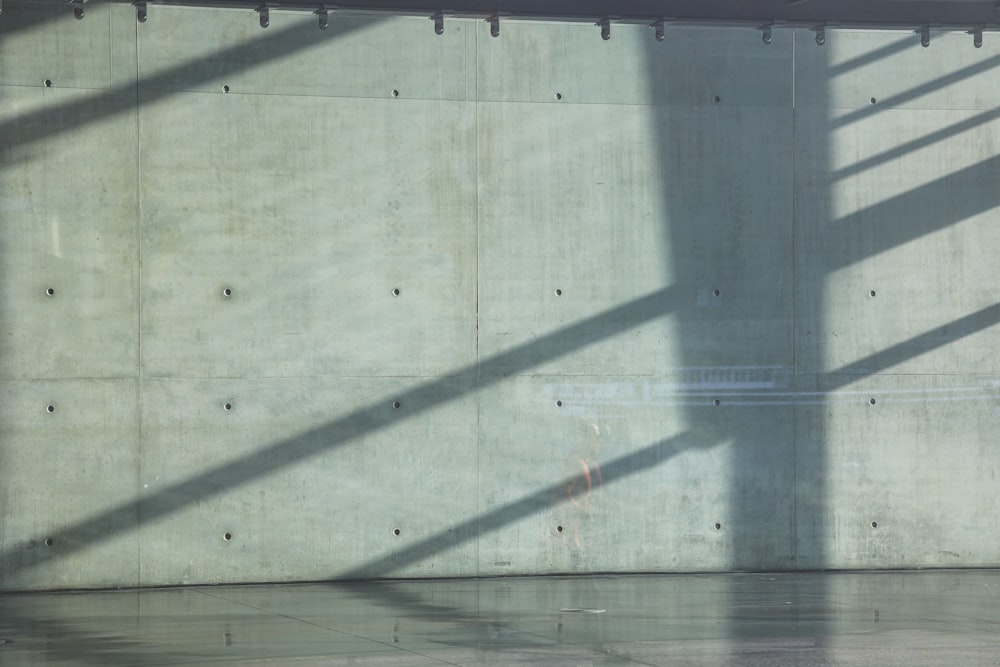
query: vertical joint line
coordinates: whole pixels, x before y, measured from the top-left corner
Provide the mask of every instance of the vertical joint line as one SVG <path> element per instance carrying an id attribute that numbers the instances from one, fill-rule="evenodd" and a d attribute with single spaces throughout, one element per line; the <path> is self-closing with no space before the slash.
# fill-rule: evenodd
<path id="1" fill-rule="evenodd" d="M 136 395 L 137 427 L 136 439 L 137 461 L 137 497 L 141 498 L 142 493 L 143 457 L 143 420 L 142 343 L 142 214 L 140 103 L 140 89 L 139 22 L 134 20 L 135 34 L 134 56 L 135 60 L 135 156 L 136 161 L 135 178 L 136 216 L 135 224 L 136 262 L 135 267 L 136 273 L 137 383 Z M 138 503 L 136 510 L 137 585 L 142 586 L 142 540 L 141 511 L 142 503 Z"/>
<path id="2" fill-rule="evenodd" d="M 473 67 L 474 85 L 473 111 L 474 115 L 475 167 L 475 213 L 476 235 L 476 266 L 475 279 L 476 301 L 475 312 L 476 328 L 475 334 L 476 378 L 476 423 L 475 436 L 476 458 L 476 487 L 477 501 L 476 508 L 477 516 L 482 516 L 481 497 L 481 483 L 482 479 L 481 462 L 482 441 L 481 436 L 481 369 L 480 344 L 480 305 L 481 289 L 480 270 L 481 266 L 480 219 L 480 186 L 481 182 L 480 131 L 479 46 L 478 36 L 479 32 L 478 25 L 472 29 L 475 62 Z M 476 527 L 476 575 L 481 573 L 481 524 Z"/>

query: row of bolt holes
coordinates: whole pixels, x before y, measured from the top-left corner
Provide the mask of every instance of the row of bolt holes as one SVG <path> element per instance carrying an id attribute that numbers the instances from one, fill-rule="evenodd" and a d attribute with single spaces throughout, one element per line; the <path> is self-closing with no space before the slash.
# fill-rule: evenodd
<path id="1" fill-rule="evenodd" d="M 223 406 L 224 411 L 231 411 L 233 407 L 232 403 L 226 402 Z M 394 401 L 391 406 L 395 409 L 401 408 L 401 401 Z M 47 412 L 54 413 L 55 409 L 55 405 L 49 404 L 46 408 Z M 720 406 L 722 402 L 718 399 L 713 399 L 713 406 Z M 876 405 L 877 401 L 875 398 L 869 398 L 868 401 L 870 405 Z M 560 399 L 555 402 L 556 407 L 563 407 L 563 403 Z"/>
<path id="2" fill-rule="evenodd" d="M 230 411 L 234 408 L 231 402 L 225 402 L 222 408 L 226 411 Z M 46 411 L 51 414 L 55 412 L 55 407 L 52 403 L 46 406 Z M 397 409 L 401 407 L 401 403 L 399 401 L 395 401 L 391 404 L 393 408 Z M 561 406 L 561 401 L 556 403 Z"/>
<path id="3" fill-rule="evenodd" d="M 400 93 L 398 89 L 392 89 L 391 94 L 392 98 L 398 98 Z M 47 88 L 52 87 L 52 81 L 49 79 L 45 79 L 43 85 Z M 554 99 L 558 101 L 563 99 L 562 93 L 558 92 L 554 94 Z M 221 90 L 225 93 L 229 93 L 231 89 L 229 85 L 223 85 Z M 876 105 L 877 100 L 874 96 L 869 99 L 869 105 Z M 721 97 L 717 95 L 712 98 L 714 103 L 721 103 Z"/>
<path id="4" fill-rule="evenodd" d="M 233 293 L 232 289 L 227 287 L 223 289 L 222 293 L 225 298 L 231 297 Z M 399 288 L 393 288 L 391 292 L 392 296 L 398 296 L 402 293 Z M 46 295 L 51 296 L 55 295 L 55 290 L 50 287 L 45 290 Z M 554 293 L 557 297 L 563 295 L 563 291 L 558 288 L 554 290 Z M 720 289 L 714 289 L 712 293 L 717 297 L 721 295 Z M 875 290 L 869 290 L 869 296 L 873 298 L 877 295 Z"/>
<path id="5" fill-rule="evenodd" d="M 231 532 L 226 532 L 223 536 L 224 541 L 229 541 L 233 538 Z M 394 528 L 391 533 L 397 537 L 401 535 L 401 530 L 398 528 Z M 562 525 L 558 525 L 555 530 L 560 533 L 564 532 L 564 528 Z M 722 526 L 718 521 L 714 525 L 714 529 L 721 530 Z M 46 545 L 51 546 L 53 542 L 51 538 L 47 538 L 45 541 Z M 878 522 L 874 521 L 870 523 L 872 528 L 878 528 Z"/>
<path id="6" fill-rule="evenodd" d="M 225 532 L 223 535 L 223 540 L 228 542 L 232 540 L 233 536 L 232 532 Z M 44 540 L 44 544 L 47 546 L 54 546 L 54 539 L 50 537 Z M 401 530 L 398 528 L 394 528 L 391 533 L 397 537 L 401 535 Z M 557 532 L 561 533 L 564 532 L 564 528 L 561 524 L 556 527 Z M 722 526 L 718 521 L 714 525 L 715 530 L 721 530 Z M 873 521 L 871 525 L 872 529 L 878 527 L 877 521 Z"/>
<path id="7" fill-rule="evenodd" d="M 874 397 L 868 399 L 868 403 L 873 406 L 876 405 L 877 401 Z M 720 406 L 722 402 L 718 399 L 713 399 L 713 406 Z M 564 403 L 560 400 L 556 400 L 556 407 L 562 407 Z M 394 403 L 394 407 L 399 407 L 398 402 Z"/>

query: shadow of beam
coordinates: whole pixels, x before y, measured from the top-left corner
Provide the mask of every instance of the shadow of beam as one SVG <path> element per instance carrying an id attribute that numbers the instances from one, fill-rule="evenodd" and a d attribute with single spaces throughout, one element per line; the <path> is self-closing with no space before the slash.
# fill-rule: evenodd
<path id="1" fill-rule="evenodd" d="M 442 377 L 422 384 L 386 400 L 399 400 L 401 407 L 388 413 L 382 400 L 359 408 L 332 422 L 166 487 L 147 496 L 123 504 L 58 530 L 54 536 L 58 547 L 44 550 L 11 548 L 0 554 L 0 572 L 10 573 L 63 557 L 135 528 L 138 521 L 145 523 L 168 515 L 190 505 L 309 458 L 336 448 L 452 401 L 472 391 L 454 380 L 478 374 L 485 379 L 476 389 L 482 388 L 491 379 L 522 372 L 657 319 L 678 309 L 681 297 L 677 288 L 671 285 L 582 320 Z M 618 465 L 621 469 L 637 460 L 633 457 Z M 503 516 L 508 516 L 517 509 L 510 508 Z"/>
<path id="2" fill-rule="evenodd" d="M 845 253 L 836 259 L 831 255 L 830 271 L 847 266 L 1000 206 L 1000 192 L 995 185 L 1000 182 L 1000 154 L 965 168 L 950 173 L 935 180 L 833 221 L 832 225 L 845 230 L 837 245 Z"/>
<path id="3" fill-rule="evenodd" d="M 844 74 L 850 73 L 857 69 L 903 51 L 916 45 L 916 40 L 911 34 L 905 37 L 889 43 L 879 48 L 838 64 L 829 66 L 826 71 L 827 78 L 831 79 Z"/>
<path id="4" fill-rule="evenodd" d="M 118 114 L 136 113 L 136 85 L 142 93 L 142 104 L 149 104 L 176 93 L 178 80 L 186 86 L 195 86 L 227 77 L 253 68 L 261 63 L 296 53 L 370 25 L 377 19 L 363 22 L 331 22 L 328 30 L 318 30 L 312 20 L 299 21 L 286 28 L 270 31 L 258 38 L 161 71 L 132 83 L 91 94 L 68 102 L 19 114 L 0 122 L 0 145 L 15 147 L 49 139 Z M 205 67 L 210 60 L 212 67 Z"/>
<path id="5" fill-rule="evenodd" d="M 416 543 L 338 575 L 338 579 L 350 580 L 381 577 L 475 538 L 497 530 L 518 520 L 568 501 L 570 497 L 565 491 L 573 484 L 582 489 L 588 482 L 581 473 L 562 480 L 495 509 L 452 526 Z M 713 443 L 690 432 L 686 432 L 598 465 L 602 475 L 602 486 L 625 479 L 637 473 L 652 469 L 685 450 L 708 447 Z"/>
<path id="6" fill-rule="evenodd" d="M 831 174 L 831 181 L 842 180 L 895 159 L 900 158 L 912 152 L 950 138 L 1000 118 L 1000 109 L 991 109 L 967 119 L 901 144 L 891 149 L 865 159 L 853 163 L 836 171 Z"/>
<path id="7" fill-rule="evenodd" d="M 838 379 L 831 388 L 839 388 L 856 380 L 856 376 L 870 376 L 934 350 L 938 349 L 978 332 L 1000 323 L 1000 302 L 886 348 L 869 356 L 846 365 L 825 374 L 829 377 L 844 376 Z"/>
<path id="8" fill-rule="evenodd" d="M 882 99 L 876 107 L 866 107 L 857 109 L 842 116 L 831 119 L 831 130 L 837 129 L 863 119 L 870 118 L 872 114 L 915 100 L 926 94 L 936 92 L 949 85 L 953 85 L 963 80 L 988 71 L 1000 65 L 1000 54 L 980 61 L 931 80 L 892 96 Z"/>

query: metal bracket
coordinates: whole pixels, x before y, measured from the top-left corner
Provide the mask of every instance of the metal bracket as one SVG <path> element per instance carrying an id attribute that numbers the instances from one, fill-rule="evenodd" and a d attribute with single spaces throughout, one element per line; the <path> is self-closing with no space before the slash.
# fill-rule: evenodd
<path id="1" fill-rule="evenodd" d="M 604 41 L 610 40 L 611 36 L 610 20 L 609 17 L 605 17 L 595 24 L 601 27 L 601 36 Z"/>
<path id="2" fill-rule="evenodd" d="M 761 37 L 764 44 L 771 44 L 773 40 L 773 35 L 772 30 L 774 23 L 768 23 L 758 27 L 761 32 Z"/>

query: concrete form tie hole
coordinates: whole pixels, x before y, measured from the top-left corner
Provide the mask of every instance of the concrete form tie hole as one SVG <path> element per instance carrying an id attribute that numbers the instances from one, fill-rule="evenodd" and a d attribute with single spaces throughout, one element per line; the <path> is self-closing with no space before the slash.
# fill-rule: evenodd
<path id="1" fill-rule="evenodd" d="M 869 293 L 869 297 L 870 297 L 874 298 L 876 295 L 876 291 L 874 290 L 870 290 Z"/>
<path id="2" fill-rule="evenodd" d="M 392 530 L 394 536 L 399 536 L 401 532 L 399 528 L 394 528 L 393 531 Z"/>
<path id="3" fill-rule="evenodd" d="M 395 409 L 397 409 L 401 407 L 401 405 L 400 401 L 395 401 L 392 403 L 392 407 Z"/>
<path id="4" fill-rule="evenodd" d="M 713 402 L 714 406 L 719 406 L 721 402 L 720 401 L 719 399 L 715 399 Z"/>
<path id="5" fill-rule="evenodd" d="M 554 99 L 558 101 L 561 100 L 562 100 L 562 95 L 560 92 L 556 92 L 554 96 Z"/>
<path id="6" fill-rule="evenodd" d="M 45 79 L 43 83 L 44 87 L 48 88 L 52 86 L 52 81 L 49 79 Z"/>
<path id="7" fill-rule="evenodd" d="M 716 530 L 720 530 L 721 528 L 721 523 L 717 522 L 714 525 L 714 526 Z"/>
<path id="8" fill-rule="evenodd" d="M 233 406 L 232 405 L 231 403 L 227 402 L 223 406 L 225 411 L 231 411 Z"/>
<path id="9" fill-rule="evenodd" d="M 391 92 L 391 94 L 393 98 L 397 98 L 399 96 L 399 92 L 398 89 L 393 89 Z"/>
<path id="10" fill-rule="evenodd" d="M 45 292 L 47 296 L 53 296 L 55 292 L 54 289 L 50 287 L 51 288 L 47 288 Z"/>
<path id="11" fill-rule="evenodd" d="M 878 523 L 876 521 L 872 521 L 871 526 L 872 528 L 876 528 L 878 527 Z"/>
<path id="12" fill-rule="evenodd" d="M 49 537 L 45 538 L 44 543 L 47 546 L 51 546 L 55 543 L 54 542 L 53 538 Z"/>
<path id="13" fill-rule="evenodd" d="M 873 397 L 869 399 L 869 404 L 873 406 L 876 405 L 877 401 L 874 397 Z"/>
<path id="14" fill-rule="evenodd" d="M 869 100 L 869 104 L 871 105 L 875 105 L 877 101 L 878 100 L 874 97 L 871 97 Z"/>
<path id="15" fill-rule="evenodd" d="M 393 296 L 399 296 L 400 294 L 400 290 L 397 288 L 393 288 L 391 293 L 392 293 Z"/>
<path id="16" fill-rule="evenodd" d="M 562 407 L 563 403 L 561 400 L 557 400 L 555 404 L 556 404 L 556 407 Z"/>
<path id="17" fill-rule="evenodd" d="M 718 289 L 714 289 L 713 292 L 713 296 L 717 296 L 716 297 L 720 296 L 720 290 Z"/>
<path id="18" fill-rule="evenodd" d="M 564 529 L 562 525 L 558 525 L 556 528 L 557 532 L 561 533 Z"/>
<path id="19" fill-rule="evenodd" d="M 228 85 L 224 85 L 222 89 L 224 93 L 228 93 L 230 92 L 230 88 Z"/>
<path id="20" fill-rule="evenodd" d="M 555 288 L 554 294 L 557 296 L 561 296 L 563 292 L 562 291 L 562 290 L 557 288 L 556 290 Z"/>
<path id="21" fill-rule="evenodd" d="M 48 404 L 46 408 L 46 410 L 49 414 L 54 413 L 56 407 L 52 404 Z"/>
<path id="22" fill-rule="evenodd" d="M 226 532 L 223 536 L 224 541 L 229 541 L 232 539 L 232 535 L 230 532 Z"/>
<path id="23" fill-rule="evenodd" d="M 223 289 L 223 294 L 224 298 L 228 298 L 232 296 L 232 289 L 228 287 L 227 287 Z"/>

